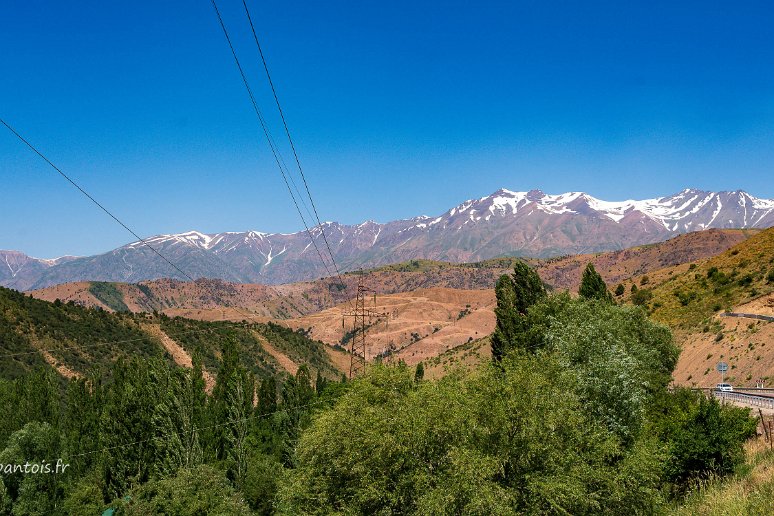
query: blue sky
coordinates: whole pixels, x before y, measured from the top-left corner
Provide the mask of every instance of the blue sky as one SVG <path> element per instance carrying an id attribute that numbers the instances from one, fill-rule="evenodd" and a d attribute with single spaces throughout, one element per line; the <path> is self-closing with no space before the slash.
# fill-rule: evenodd
<path id="1" fill-rule="evenodd" d="M 539 188 L 550 193 L 582 190 L 607 200 L 661 196 L 689 187 L 717 190 L 743 189 L 759 197 L 774 198 L 774 34 L 774 8 L 768 2 L 445 2 L 293 1 L 249 2 L 269 64 L 322 219 L 351 223 L 437 214 L 466 199 L 486 195 L 501 187 L 517 190 Z M 296 231 L 302 227 L 264 141 L 209 1 L 57 2 L 9 0 L 0 17 L 0 115 L 142 235 L 197 229 L 206 232 L 230 230 Z M 133 238 L 93 206 L 3 128 L 0 132 L 0 248 L 20 250 L 39 257 L 104 252 Z M 219 4 L 276 140 L 283 142 L 282 131 L 239 0 L 220 0 Z M 287 161 L 293 159 L 286 145 L 281 147 Z"/>

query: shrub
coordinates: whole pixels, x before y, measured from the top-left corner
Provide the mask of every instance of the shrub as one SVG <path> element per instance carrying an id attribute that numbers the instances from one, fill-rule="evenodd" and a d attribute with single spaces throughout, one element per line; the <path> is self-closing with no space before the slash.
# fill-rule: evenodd
<path id="1" fill-rule="evenodd" d="M 645 288 L 634 291 L 631 297 L 632 303 L 638 306 L 642 306 L 646 304 L 653 296 L 651 289 L 643 289 Z"/>
<path id="2" fill-rule="evenodd" d="M 223 473 L 209 465 L 202 465 L 194 469 L 184 469 L 179 471 L 176 476 L 146 483 L 121 501 L 113 503 L 120 508 L 118 513 L 130 515 L 167 514 L 186 515 L 215 514 L 250 515 L 251 513 L 247 505 L 231 486 Z"/>
<path id="3" fill-rule="evenodd" d="M 660 401 L 660 405 L 655 412 L 659 415 L 653 424 L 652 431 L 667 443 L 670 457 L 665 463 L 665 474 L 668 481 L 672 483 L 678 493 L 683 492 L 695 479 L 706 479 L 713 475 L 723 476 L 732 473 L 744 460 L 743 443 L 756 433 L 757 420 L 749 416 L 749 409 L 723 405 L 713 398 L 708 399 L 703 394 L 679 387 L 674 393 L 665 395 Z"/>

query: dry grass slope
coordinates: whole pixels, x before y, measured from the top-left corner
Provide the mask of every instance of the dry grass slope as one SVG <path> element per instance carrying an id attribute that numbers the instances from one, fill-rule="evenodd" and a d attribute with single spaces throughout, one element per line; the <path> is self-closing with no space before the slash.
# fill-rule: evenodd
<path id="1" fill-rule="evenodd" d="M 688 264 L 684 264 L 664 269 L 649 275 L 648 284 L 642 285 L 642 277 L 634 278 L 642 289 L 655 284 L 649 306 L 654 319 L 679 330 L 694 330 L 710 323 L 710 318 L 715 314 L 753 300 L 774 291 L 774 227 L 760 232 L 749 239 L 713 257 Z"/>
<path id="2" fill-rule="evenodd" d="M 774 514 L 774 453 L 761 438 L 748 442 L 746 449 L 748 459 L 747 464 L 748 470 L 725 481 L 714 480 L 707 482 L 692 494 L 684 505 L 671 512 L 676 516 L 719 516 L 764 515 Z"/>

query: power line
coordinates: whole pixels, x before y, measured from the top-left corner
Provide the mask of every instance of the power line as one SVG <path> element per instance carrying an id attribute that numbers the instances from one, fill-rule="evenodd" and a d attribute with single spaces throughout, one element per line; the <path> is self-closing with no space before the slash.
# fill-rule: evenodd
<path id="1" fill-rule="evenodd" d="M 297 200 L 291 188 L 286 174 L 281 161 L 279 151 L 275 146 L 270 134 L 265 120 L 257 104 L 256 100 L 240 62 L 222 17 L 219 9 L 215 0 L 210 0 L 212 4 L 225 37 L 249 97 L 252 105 L 263 131 L 291 198 L 309 236 L 329 276 L 331 275 L 329 268 L 317 244 L 301 211 Z"/>
<path id="2" fill-rule="evenodd" d="M 197 281 L 189 275 L 150 244 L 91 195 L 69 176 L 65 173 L 40 151 L 5 121 L 0 118 L 0 122 L 4 125 L 21 141 L 26 145 L 92 202 L 146 246 L 186 278 L 193 282 Z M 2 357 L 22 356 L 39 352 L 46 352 L 63 351 L 71 349 L 79 349 L 87 347 L 96 347 L 106 345 L 113 343 L 120 343 L 123 341 L 116 341 L 112 342 L 105 342 L 88 345 L 73 346 L 46 350 L 38 350 L 31 352 L 23 352 L 0 355 Z M 248 318 L 255 320 L 257 315 L 242 311 L 237 307 L 233 307 L 235 311 Z M 130 339 L 122 342 L 136 341 L 144 339 Z"/>
<path id="3" fill-rule="evenodd" d="M 326 236 L 315 204 L 311 193 L 294 143 L 282 108 L 261 46 L 257 34 L 246 0 L 242 0 L 245 11 L 268 81 L 284 127 L 285 132 L 294 156 L 296 164 L 301 176 L 315 216 L 333 265 L 340 279 L 340 274 L 337 266 L 330 246 Z"/>
<path id="4" fill-rule="evenodd" d="M 326 262 L 309 228 L 292 191 L 283 167 L 284 161 L 274 143 L 237 56 L 229 35 L 216 4 L 214 0 L 212 3 L 252 103 L 287 188 L 308 234 L 327 273 L 331 275 Z M 0 122 L 5 126 L 22 142 L 87 198 L 120 225 L 185 278 L 193 282 L 196 280 L 184 271 L 143 238 L 97 200 L 2 118 Z M 75 346 L 34 350 L 36 351 L 2 354 L 0 357 L 9 357 L 20 356 L 42 352 L 54 352 L 93 347 L 143 340 L 145 338 L 137 338 Z M 333 266 L 340 282 L 346 285 L 340 274 L 321 224 L 320 230 L 329 252 Z M 296 151 L 291 138 L 291 144 L 308 194 L 319 223 L 319 217 L 300 165 Z M 255 319 L 256 315 L 243 312 L 238 308 L 234 307 L 237 312 L 251 319 Z M 283 113 L 282 117 L 288 137 L 290 137 Z M 281 113 L 281 108 L 275 92 L 275 100 Z M 304 206 L 308 210 L 299 191 L 299 196 Z M 185 333 L 199 333 L 194 331 Z M 298 189 L 293 180 L 293 185 Z M 257 42 L 257 37 L 253 31 Z"/>
<path id="5" fill-rule="evenodd" d="M 136 238 L 160 257 L 182 275 L 191 281 L 196 281 L 168 259 L 130 228 L 116 216 L 87 192 L 82 187 L 66 174 L 12 127 L 4 120 L 0 118 L 0 122 L 4 125 L 21 141 L 33 151 L 92 202 L 129 232 Z"/>

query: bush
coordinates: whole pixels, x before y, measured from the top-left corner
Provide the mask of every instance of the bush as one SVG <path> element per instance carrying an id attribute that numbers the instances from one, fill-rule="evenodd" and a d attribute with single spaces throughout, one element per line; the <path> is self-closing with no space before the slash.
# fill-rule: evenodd
<path id="1" fill-rule="evenodd" d="M 651 289 L 643 289 L 645 288 L 633 291 L 631 298 L 632 304 L 639 306 L 644 306 L 653 296 Z"/>
<path id="2" fill-rule="evenodd" d="M 744 442 L 756 433 L 757 420 L 751 417 L 749 409 L 722 405 L 714 398 L 708 399 L 703 394 L 687 389 L 678 389 L 672 394 L 666 394 L 656 412 L 662 414 L 654 422 L 653 432 L 668 444 L 669 458 L 665 463 L 666 480 L 672 483 L 677 492 L 683 492 L 695 480 L 709 478 L 714 475 L 723 476 L 731 473 L 744 462 Z"/>

